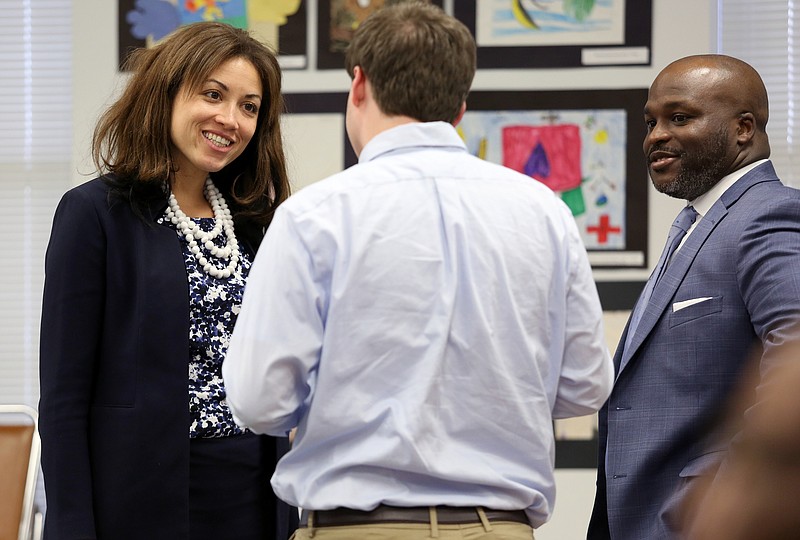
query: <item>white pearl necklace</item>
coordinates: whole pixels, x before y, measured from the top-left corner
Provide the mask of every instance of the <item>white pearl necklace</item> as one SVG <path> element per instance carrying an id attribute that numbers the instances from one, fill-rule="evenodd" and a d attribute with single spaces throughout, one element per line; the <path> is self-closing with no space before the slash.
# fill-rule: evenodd
<path id="1" fill-rule="evenodd" d="M 234 234 L 234 228 L 232 216 L 227 204 L 220 192 L 214 185 L 210 177 L 206 177 L 204 195 L 211 206 L 214 214 L 215 225 L 210 232 L 205 232 L 190 218 L 181 210 L 174 195 L 170 192 L 169 201 L 169 206 L 166 211 L 167 218 L 176 226 L 187 242 L 190 250 L 203 270 L 210 275 L 217 278 L 228 278 L 233 274 L 240 260 L 240 253 L 237 240 Z M 225 247 L 218 247 L 213 241 L 223 230 L 227 238 Z M 224 268 L 218 268 L 209 258 L 217 259 L 228 262 Z"/>

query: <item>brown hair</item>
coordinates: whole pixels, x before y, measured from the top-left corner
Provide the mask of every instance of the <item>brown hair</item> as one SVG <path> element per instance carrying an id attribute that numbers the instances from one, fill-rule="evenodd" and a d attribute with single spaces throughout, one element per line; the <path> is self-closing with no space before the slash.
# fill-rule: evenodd
<path id="1" fill-rule="evenodd" d="M 276 207 L 288 197 L 290 190 L 280 127 L 280 116 L 284 109 L 281 87 L 281 72 L 275 54 L 243 30 L 218 22 L 202 22 L 181 27 L 154 48 L 134 50 L 124 65 L 134 73 L 120 97 L 101 117 L 95 129 L 92 144 L 92 156 L 99 171 L 114 174 L 116 186 L 125 186 L 132 195 L 140 183 L 169 184 L 175 169 L 171 153 L 170 126 L 174 99 L 179 91 L 197 89 L 215 69 L 228 60 L 241 57 L 251 63 L 259 74 L 264 94 L 258 117 L 256 132 L 242 155 L 212 177 L 221 191 L 231 197 L 236 213 L 263 226 L 268 224 Z"/>
<path id="2" fill-rule="evenodd" d="M 376 103 L 385 114 L 408 116 L 422 122 L 439 121 L 452 122 L 456 120 L 467 97 L 476 69 L 476 45 L 471 33 L 463 24 L 435 6 L 420 2 L 405 2 L 380 9 L 368 17 L 357 29 L 346 53 L 346 69 L 352 79 L 356 65 L 360 67 L 372 87 Z"/>

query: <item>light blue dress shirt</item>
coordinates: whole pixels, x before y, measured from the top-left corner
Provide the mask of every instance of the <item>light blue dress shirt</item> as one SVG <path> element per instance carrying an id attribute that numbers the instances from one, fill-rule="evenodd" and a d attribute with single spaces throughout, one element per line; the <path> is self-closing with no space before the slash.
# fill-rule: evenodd
<path id="1" fill-rule="evenodd" d="M 586 254 L 570 211 L 547 187 L 529 177 L 469 155 L 455 129 L 447 123 L 409 123 L 378 134 L 364 147 L 359 164 L 300 191 L 279 207 L 253 265 L 223 371 L 230 406 L 237 422 L 257 432 L 281 435 L 298 425 L 294 447 L 279 463 L 271 483 L 280 499 L 314 511 L 342 507 L 367 510 L 381 503 L 399 506 L 453 505 L 526 510 L 533 526 L 544 524 L 552 512 L 555 493 L 553 419 L 589 414 L 600 408 L 610 392 L 613 370 L 604 338 L 600 305 Z"/>

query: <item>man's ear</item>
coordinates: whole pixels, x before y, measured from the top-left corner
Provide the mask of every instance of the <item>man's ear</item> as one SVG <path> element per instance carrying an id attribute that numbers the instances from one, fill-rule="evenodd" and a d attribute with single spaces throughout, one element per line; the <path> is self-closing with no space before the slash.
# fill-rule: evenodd
<path id="1" fill-rule="evenodd" d="M 463 102 L 461 106 L 460 112 L 458 114 L 452 123 L 453 126 L 457 126 L 460 122 L 461 121 L 466 110 L 466 102 Z"/>
<path id="2" fill-rule="evenodd" d="M 740 144 L 746 143 L 754 137 L 756 130 L 756 122 L 753 113 L 749 112 L 744 112 L 739 114 L 738 120 L 737 139 Z"/>
<path id="3" fill-rule="evenodd" d="M 350 95 L 354 106 L 360 106 L 366 97 L 366 78 L 363 71 L 360 66 L 355 66 L 353 70 L 353 78 L 351 84 L 351 88 Z"/>

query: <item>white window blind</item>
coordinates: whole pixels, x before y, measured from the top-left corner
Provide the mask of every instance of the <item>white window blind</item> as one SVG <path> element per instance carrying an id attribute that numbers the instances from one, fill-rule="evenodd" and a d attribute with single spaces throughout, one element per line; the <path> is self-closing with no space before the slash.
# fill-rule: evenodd
<path id="1" fill-rule="evenodd" d="M 70 187 L 72 142 L 71 53 L 72 41 L 72 0 L 0 0 L 0 146 L 0 242 L 3 252 L 0 264 L 0 402 L 38 406 L 38 345 L 43 277 L 43 260 L 55 206 L 63 192 Z"/>
<path id="2" fill-rule="evenodd" d="M 718 51 L 746 61 L 759 71 L 768 90 L 770 102 L 770 117 L 767 130 L 769 135 L 772 152 L 771 157 L 779 175 L 786 184 L 800 188 L 800 160 L 797 151 L 800 141 L 800 40 L 800 1 L 788 0 L 718 0 Z"/>

